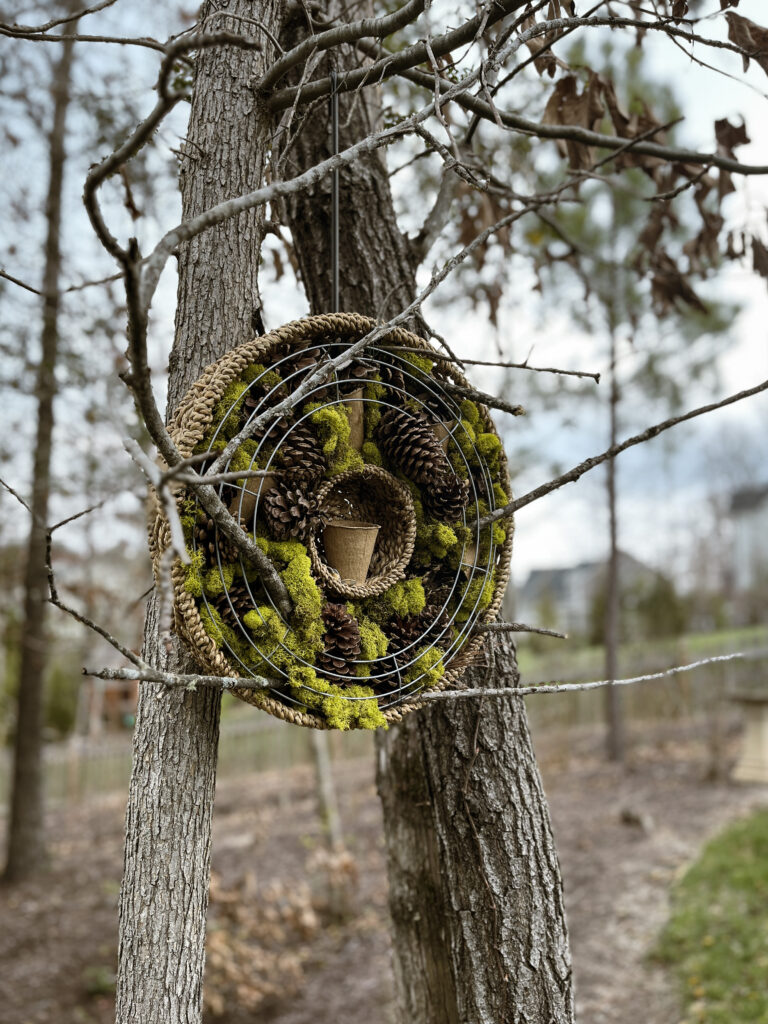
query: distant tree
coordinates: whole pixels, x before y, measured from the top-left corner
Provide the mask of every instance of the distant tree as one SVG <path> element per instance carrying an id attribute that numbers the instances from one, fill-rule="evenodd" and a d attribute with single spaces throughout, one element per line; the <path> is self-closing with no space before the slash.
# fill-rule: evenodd
<path id="1" fill-rule="evenodd" d="M 42 284 L 42 325 L 39 360 L 34 391 L 37 408 L 29 534 L 24 582 L 24 607 L 20 630 L 21 649 L 17 693 L 17 708 L 7 854 L 4 877 L 11 882 L 44 868 L 47 855 L 43 827 L 42 735 L 44 708 L 44 685 L 47 649 L 46 617 L 47 611 L 46 533 L 51 487 L 51 462 L 59 337 L 60 285 L 62 262 L 61 236 L 63 191 L 66 156 L 66 122 L 71 94 L 74 42 L 65 38 L 51 68 L 52 120 L 48 137 L 48 192 L 46 204 L 47 233 Z"/>

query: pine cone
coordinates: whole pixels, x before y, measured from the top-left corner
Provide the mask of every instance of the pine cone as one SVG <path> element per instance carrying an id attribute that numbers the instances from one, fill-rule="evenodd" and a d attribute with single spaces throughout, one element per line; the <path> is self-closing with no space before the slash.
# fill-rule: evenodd
<path id="1" fill-rule="evenodd" d="M 278 450 L 277 454 L 280 464 L 286 471 L 284 475 L 287 485 L 304 489 L 313 487 L 324 474 L 326 467 L 325 458 L 317 438 L 309 426 L 302 424 L 288 433 Z"/>
<path id="2" fill-rule="evenodd" d="M 446 476 L 450 471 L 450 463 L 435 434 L 431 422 L 422 414 L 415 414 L 399 409 L 389 409 L 382 417 L 376 429 L 377 443 L 389 461 L 417 484 L 427 484 L 439 477 Z"/>
<path id="3" fill-rule="evenodd" d="M 469 480 L 457 477 L 450 473 L 445 473 L 436 480 L 423 494 L 423 502 L 426 513 L 430 516 L 448 523 L 454 523 L 462 518 L 462 514 L 468 503 L 469 497 Z"/>
<path id="4" fill-rule="evenodd" d="M 450 624 L 450 618 L 447 612 L 436 605 L 424 607 L 421 613 L 404 617 L 395 615 L 385 627 L 389 641 L 388 649 L 395 654 L 409 647 L 406 656 L 408 660 L 414 657 L 418 648 L 424 645 L 429 645 L 437 641 L 446 642 L 446 631 Z"/>
<path id="5" fill-rule="evenodd" d="M 403 393 L 406 389 L 404 376 L 400 368 L 386 362 L 382 362 L 378 367 L 381 382 L 389 388 L 389 399 L 396 404 L 400 405 L 407 396 Z"/>
<path id="6" fill-rule="evenodd" d="M 233 582 L 228 591 L 224 591 L 214 599 L 213 605 L 224 623 L 232 627 L 237 627 L 238 623 L 253 607 L 253 599 L 243 578 L 238 576 Z"/>
<path id="7" fill-rule="evenodd" d="M 222 564 L 229 564 L 238 560 L 238 551 L 235 545 L 222 532 L 218 531 L 214 522 L 205 512 L 199 512 L 194 531 L 194 536 L 197 548 L 203 551 L 206 567 L 210 567 L 218 564 L 217 553 L 217 547 Z"/>
<path id="8" fill-rule="evenodd" d="M 348 614 L 344 605 L 329 603 L 324 608 L 322 614 L 326 629 L 325 636 L 325 650 L 317 656 L 316 663 L 318 669 L 328 674 L 333 682 L 333 676 L 354 676 L 356 669 L 354 662 L 359 656 L 361 652 L 360 636 L 358 624 L 354 617 Z"/>
<path id="9" fill-rule="evenodd" d="M 268 526 L 273 537 L 278 540 L 298 539 L 304 541 L 310 530 L 321 517 L 314 500 L 306 496 L 298 489 L 291 489 L 280 485 L 268 491 L 264 497 L 264 508 Z"/>

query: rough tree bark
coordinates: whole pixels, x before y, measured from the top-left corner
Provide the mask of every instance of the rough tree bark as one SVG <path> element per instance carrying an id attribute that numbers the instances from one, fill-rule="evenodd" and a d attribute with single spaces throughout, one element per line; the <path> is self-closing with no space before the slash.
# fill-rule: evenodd
<path id="1" fill-rule="evenodd" d="M 117 1000 L 117 1024 L 189 1024 L 200 1020 L 210 860 L 210 838 L 219 728 L 220 694 L 208 689 L 191 694 L 143 684 L 134 738 L 134 755 L 126 822 L 127 839 L 120 905 L 120 937 Z M 257 188 L 262 181 L 272 126 L 251 86 L 275 55 L 265 38 L 265 53 L 226 48 L 202 51 L 196 58 L 196 75 L 181 182 L 183 217 L 194 216 L 215 203 Z M 261 322 L 257 279 L 264 213 L 255 210 L 197 237 L 179 252 L 179 288 L 176 332 L 170 363 L 168 416 L 204 367 L 231 348 L 253 337 Z M 151 604 L 145 629 L 145 655 L 150 662 L 181 672 L 193 670 L 188 655 L 179 643 L 168 653 L 158 645 L 157 609 Z M 224 13 L 220 3 L 203 3 L 201 18 L 216 15 L 214 28 L 240 33 L 253 15 L 253 4 L 245 0 L 230 0 Z M 261 0 L 259 18 L 276 34 L 279 0 Z"/>
<path id="2" fill-rule="evenodd" d="M 41 872 L 47 866 L 43 819 L 43 747 L 44 681 L 47 645 L 46 617 L 47 605 L 46 532 L 50 494 L 52 441 L 54 422 L 55 372 L 58 350 L 59 284 L 62 259 L 60 240 L 64 171 L 66 157 L 65 140 L 67 110 L 70 102 L 73 41 L 67 38 L 62 44 L 59 58 L 54 68 L 51 90 L 54 103 L 52 124 L 49 139 L 49 184 L 46 203 L 47 230 L 43 282 L 43 316 L 40 359 L 36 376 L 37 429 L 34 453 L 30 527 L 24 582 L 24 611 L 21 629 L 21 651 L 7 858 L 4 877 L 9 882 Z"/>
<path id="3" fill-rule="evenodd" d="M 547 808 L 521 700 L 439 704 L 413 714 L 380 738 L 378 778 L 387 838 L 395 968 L 400 1019 L 409 1024 L 569 1024 L 573 1018 L 570 959 L 560 877 Z M 381 317 L 405 307 L 416 293 L 415 269 L 408 243 L 397 227 L 385 165 L 377 153 L 344 170 L 341 181 L 341 308 Z M 304 284 L 313 313 L 327 310 L 330 302 L 329 181 L 292 198 L 283 211 L 292 232 Z M 297 173 L 329 153 L 329 129 L 324 110 L 308 120 L 286 157 L 288 172 Z M 365 96 L 341 97 L 342 148 L 360 138 L 373 116 Z M 494 669 L 474 672 L 473 685 L 514 686 L 517 676 L 513 646 L 500 640 Z M 282 45 L 294 45 L 303 22 L 284 25 Z M 359 54 L 344 51 L 339 68 L 359 63 Z M 339 14 L 334 4 L 326 4 L 324 16 Z"/>

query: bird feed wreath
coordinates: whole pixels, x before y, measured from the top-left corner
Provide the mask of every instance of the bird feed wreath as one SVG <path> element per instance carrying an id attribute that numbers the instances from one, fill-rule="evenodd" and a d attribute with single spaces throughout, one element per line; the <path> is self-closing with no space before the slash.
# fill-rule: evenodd
<path id="1" fill-rule="evenodd" d="M 476 626 L 496 617 L 508 578 L 511 552 L 511 521 L 477 529 L 481 517 L 510 500 L 507 467 L 502 445 L 486 408 L 462 397 L 452 386 L 467 387 L 467 380 L 423 339 L 397 328 L 307 395 L 290 414 L 272 420 L 238 448 L 225 471 L 262 470 L 268 475 L 215 485 L 223 502 L 273 563 L 290 596 L 293 612 L 284 619 L 254 571 L 204 513 L 193 496 L 182 494 L 178 501 L 192 564 L 173 566 L 176 630 L 189 642 L 202 668 L 212 674 L 274 679 L 271 690 L 236 691 L 239 698 L 295 724 L 323 728 L 378 728 L 419 706 L 419 692 L 454 685 L 483 643 Z M 211 461 L 245 425 L 287 397 L 314 370 L 375 328 L 375 321 L 351 313 L 305 317 L 239 347 L 206 369 L 181 402 L 170 429 L 182 457 L 211 452 Z M 156 571 L 170 538 L 167 522 L 159 514 L 151 538 Z"/>

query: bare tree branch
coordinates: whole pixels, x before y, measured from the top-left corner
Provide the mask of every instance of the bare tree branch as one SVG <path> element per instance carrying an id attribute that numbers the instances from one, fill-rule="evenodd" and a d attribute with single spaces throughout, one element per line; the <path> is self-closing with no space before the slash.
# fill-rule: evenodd
<path id="1" fill-rule="evenodd" d="M 739 652 L 711 657 L 658 672 L 616 680 L 600 680 L 581 683 L 568 683 L 544 682 L 522 687 L 488 688 L 478 688 L 462 690 L 428 691 L 419 693 L 419 700 L 429 701 L 487 697 L 498 698 L 511 696 L 515 697 L 568 692 L 581 692 L 609 686 L 624 686 L 653 681 L 689 672 L 709 665 L 740 660 L 761 660 L 768 657 L 768 647 L 753 651 Z"/>
<path id="2" fill-rule="evenodd" d="M 407 25 L 417 20 L 425 7 L 425 0 L 410 0 L 392 13 L 379 18 L 367 18 L 354 22 L 333 26 L 318 34 L 309 36 L 286 53 L 270 67 L 256 87 L 263 92 L 270 90 L 289 70 L 299 64 L 315 51 L 320 52 L 344 43 L 355 42 L 364 38 L 385 38 Z"/>
<path id="3" fill-rule="evenodd" d="M 702 406 L 678 416 L 673 417 L 648 428 L 641 433 L 611 447 L 599 455 L 588 458 L 569 471 L 495 510 L 475 524 L 481 529 L 501 519 L 511 516 L 518 510 L 569 483 L 574 482 L 587 472 L 631 447 L 645 442 L 665 431 L 681 423 L 743 400 L 768 390 L 768 379 L 752 388 L 733 394 L 719 401 Z"/>

